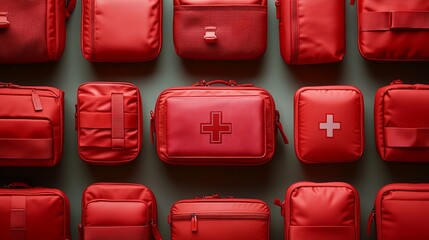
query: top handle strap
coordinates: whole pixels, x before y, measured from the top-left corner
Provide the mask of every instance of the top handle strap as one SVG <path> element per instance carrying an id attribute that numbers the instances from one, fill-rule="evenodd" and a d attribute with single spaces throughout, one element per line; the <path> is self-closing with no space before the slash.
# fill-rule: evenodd
<path id="1" fill-rule="evenodd" d="M 74 10 L 76 5 L 76 0 L 69 0 L 67 4 L 65 15 L 67 20 L 70 17 Z"/>
<path id="2" fill-rule="evenodd" d="M 206 87 L 216 84 L 220 84 L 233 87 L 235 86 L 242 87 L 253 87 L 253 84 L 237 84 L 237 82 L 233 80 L 225 81 L 227 80 L 216 80 L 210 81 L 202 80 L 192 85 L 195 87 L 202 86 L 208 86 Z"/>

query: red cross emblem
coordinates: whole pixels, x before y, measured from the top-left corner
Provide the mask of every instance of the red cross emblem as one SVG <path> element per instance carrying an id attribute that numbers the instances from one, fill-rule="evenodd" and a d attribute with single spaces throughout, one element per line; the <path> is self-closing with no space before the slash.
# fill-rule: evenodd
<path id="1" fill-rule="evenodd" d="M 222 134 L 231 134 L 232 132 L 232 124 L 230 123 L 222 123 L 222 112 L 210 112 L 211 116 L 210 123 L 201 123 L 201 134 L 210 134 L 210 143 L 215 143 L 213 144 L 222 143 Z"/>

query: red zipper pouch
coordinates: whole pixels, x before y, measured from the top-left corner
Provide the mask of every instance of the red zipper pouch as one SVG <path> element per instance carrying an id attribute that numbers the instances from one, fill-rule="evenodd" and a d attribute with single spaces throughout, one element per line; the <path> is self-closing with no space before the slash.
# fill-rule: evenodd
<path id="1" fill-rule="evenodd" d="M 0 0 L 0 64 L 11 63 L 35 63 L 59 60 L 62 55 L 65 47 L 66 39 L 66 26 L 65 21 L 73 11 L 77 0 L 70 0 L 66 7 L 66 0 L 34 0 L 28 1 L 6 0 Z"/>
<path id="2" fill-rule="evenodd" d="M 358 240 L 360 239 L 360 203 L 358 193 L 354 187 L 346 183 L 338 182 L 319 183 L 305 182 L 298 182 L 289 187 L 286 193 L 284 202 L 280 202 L 277 198 L 275 204 L 281 206 L 281 213 L 285 220 L 284 231 L 284 240 Z"/>
<path id="3" fill-rule="evenodd" d="M 116 165 L 128 163 L 136 158 L 140 152 L 142 143 L 142 110 L 140 91 L 136 86 L 130 83 L 108 82 L 89 82 L 81 85 L 78 89 L 76 111 L 76 127 L 78 138 L 78 149 L 81 159 L 88 163 L 98 165 Z"/>
<path id="4" fill-rule="evenodd" d="M 81 45 L 83 57 L 89 61 L 98 62 L 140 62 L 153 60 L 158 56 L 161 50 L 162 40 L 162 1 L 158 0 L 82 0 L 82 15 L 81 38 Z"/>
<path id="5" fill-rule="evenodd" d="M 374 219 L 376 224 L 377 240 L 402 240 L 406 239 L 421 240 L 425 240 L 429 239 L 429 233 L 427 223 L 429 212 L 429 184 L 410 184 L 396 183 L 387 185 L 380 189 L 377 195 L 374 208 L 370 215 L 367 232 L 369 236 L 372 222 Z"/>
<path id="6" fill-rule="evenodd" d="M 179 201 L 173 204 L 168 218 L 171 228 L 171 240 L 214 240 L 218 239 L 227 240 L 235 240 L 239 239 L 254 240 L 269 240 L 270 212 L 268 205 L 262 201 L 254 199 L 222 198 L 218 195 L 199 197 L 192 199 Z"/>
<path id="7" fill-rule="evenodd" d="M 345 35 L 345 4 L 344 0 L 276 0 L 277 16 L 279 23 L 279 31 L 281 55 L 286 63 L 298 65 L 305 64 L 313 64 L 333 62 L 337 62 L 342 60 L 346 50 Z"/>
<path id="8" fill-rule="evenodd" d="M 412 85 L 410 84 L 403 84 L 398 80 L 387 86 L 378 89 L 376 94 L 374 104 L 374 123 L 376 144 L 378 153 L 383 160 L 390 161 L 419 162 L 429 162 L 429 108 L 428 104 L 429 98 L 429 85 L 419 84 Z"/>
<path id="9" fill-rule="evenodd" d="M 267 0 L 174 0 L 173 38 L 176 52 L 180 57 L 191 59 L 220 60 L 238 60 L 255 59 L 259 58 L 264 54 L 267 44 Z"/>
<path id="10" fill-rule="evenodd" d="M 0 239 L 20 240 L 27 239 L 60 240 L 71 240 L 70 227 L 70 212 L 69 201 L 66 195 L 61 190 L 46 188 L 30 188 L 25 184 L 12 184 L 5 188 L 0 188 Z"/>
<path id="11" fill-rule="evenodd" d="M 97 183 L 89 186 L 84 192 L 82 198 L 82 222 L 79 226 L 79 239 L 82 240 L 130 239 L 135 240 L 162 240 L 157 225 L 157 210 L 156 199 L 152 191 L 144 185 L 137 184 L 103 183 Z"/>
<path id="12" fill-rule="evenodd" d="M 294 106 L 294 112 L 295 152 L 300 161 L 307 163 L 317 163 L 348 162 L 358 160 L 362 155 L 364 147 L 364 110 L 363 97 L 361 91 L 355 87 L 351 86 L 318 86 L 316 87 L 304 87 L 300 89 L 295 93 Z"/>
<path id="13" fill-rule="evenodd" d="M 0 103 L 2 103 L 0 110 L 0 166 L 54 166 L 61 160 L 63 147 L 64 125 L 64 92 L 58 88 L 39 86 L 21 86 L 8 83 L 0 83 Z"/>
<path id="14" fill-rule="evenodd" d="M 232 165 L 259 165 L 267 162 L 273 157 L 275 146 L 275 135 L 279 129 L 284 139 L 287 143 L 279 118 L 279 114 L 275 107 L 274 101 L 269 92 L 264 89 L 255 87 L 250 84 L 238 84 L 233 81 L 216 80 L 211 82 L 200 81 L 191 87 L 181 87 L 167 89 L 160 94 L 156 103 L 155 111 L 152 115 L 151 123 L 152 134 L 156 136 L 156 144 L 157 152 L 161 160 L 167 163 L 177 165 L 219 165 L 223 166 Z M 211 86 L 216 83 L 223 84 L 228 86 Z"/>
<path id="15" fill-rule="evenodd" d="M 429 44 L 427 43 L 429 38 L 429 1 L 424 0 L 391 1 L 387 0 L 357 0 L 358 31 L 358 45 L 361 55 L 365 58 L 370 60 L 391 61 L 429 61 Z M 356 0 L 351 0 L 352 4 Z"/>

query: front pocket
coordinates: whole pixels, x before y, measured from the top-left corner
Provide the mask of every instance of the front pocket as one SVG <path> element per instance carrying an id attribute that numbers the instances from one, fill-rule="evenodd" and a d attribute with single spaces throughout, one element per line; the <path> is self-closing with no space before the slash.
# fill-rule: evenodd
<path id="1" fill-rule="evenodd" d="M 89 227 L 84 227 L 83 231 L 83 235 L 85 240 L 151 240 L 151 231 L 149 226 L 98 226 L 94 227 L 93 226 Z"/>
<path id="2" fill-rule="evenodd" d="M 259 5 L 223 5 L 221 6 L 199 5 L 174 6 L 174 22 L 173 24 L 175 49 L 178 55 L 185 58 L 198 59 L 208 59 L 217 60 L 226 59 L 230 60 L 243 59 L 254 59 L 262 56 L 265 51 L 267 42 L 267 7 Z"/>
<path id="3" fill-rule="evenodd" d="M 289 233 L 289 239 L 295 239 L 316 240 L 356 240 L 356 228 L 352 226 L 290 226 Z"/>
<path id="4" fill-rule="evenodd" d="M 0 119 L 0 160 L 17 160 L 21 159 L 28 160 L 44 160 L 53 158 L 53 130 L 51 122 L 46 119 Z"/>

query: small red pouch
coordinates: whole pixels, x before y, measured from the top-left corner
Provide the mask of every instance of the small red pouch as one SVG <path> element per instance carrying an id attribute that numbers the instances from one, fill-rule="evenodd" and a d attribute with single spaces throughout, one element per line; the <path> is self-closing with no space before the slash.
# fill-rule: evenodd
<path id="1" fill-rule="evenodd" d="M 127 163 L 135 159 L 138 155 L 140 151 L 142 143 L 142 125 L 141 96 L 138 88 L 130 83 L 108 82 L 93 82 L 82 84 L 78 89 L 76 111 L 76 128 L 78 136 L 78 149 L 80 157 L 87 163 L 99 165 L 115 165 Z"/>
<path id="2" fill-rule="evenodd" d="M 267 90 L 255 87 L 250 84 L 238 84 L 233 81 L 226 81 L 218 80 L 210 82 L 201 81 L 190 87 L 180 87 L 167 89 L 159 95 L 155 108 L 155 114 L 152 114 L 152 133 L 156 133 L 156 146 L 158 155 L 163 162 L 176 165 L 238 165 L 258 165 L 268 162 L 274 155 L 276 132 L 280 130 L 285 141 L 287 141 L 281 125 L 278 112 L 275 108 L 274 100 Z M 224 84 L 228 86 L 209 86 L 216 83 Z"/>
<path id="3" fill-rule="evenodd" d="M 374 106 L 374 123 L 376 144 L 378 153 L 383 160 L 390 161 L 419 162 L 429 162 L 429 108 L 428 104 L 429 98 L 429 85 L 421 84 L 402 84 L 402 81 L 396 80 L 389 85 L 378 89 L 375 97 Z"/>
<path id="4" fill-rule="evenodd" d="M 281 54 L 285 62 L 289 64 L 312 64 L 334 62 L 341 61 L 346 52 L 345 29 L 345 0 L 276 0 L 277 16 L 280 22 L 279 27 L 280 44 Z"/>
<path id="5" fill-rule="evenodd" d="M 275 204 L 281 207 L 281 213 L 285 220 L 284 231 L 284 240 L 302 240 L 307 239 L 330 240 L 360 240 L 360 203 L 358 193 L 354 187 L 346 183 L 340 182 L 317 183 L 307 182 L 298 182 L 289 187 L 285 195 L 285 202 L 275 199 Z"/>
<path id="6" fill-rule="evenodd" d="M 156 58 L 159 54 L 161 50 L 162 40 L 162 1 L 158 0 L 82 0 L 82 18 L 81 37 L 82 53 L 85 59 L 96 62 L 135 62 L 148 61 Z"/>
<path id="7" fill-rule="evenodd" d="M 9 63 L 35 63 L 59 60 L 63 53 L 66 41 L 66 18 L 68 18 L 75 8 L 76 0 L 70 0 L 66 7 L 66 0 L 31 0 L 26 1 L 18 0 L 0 0 L 0 64 Z"/>
<path id="8" fill-rule="evenodd" d="M 319 86 L 317 87 L 304 87 L 298 90 L 295 94 L 294 106 L 295 118 L 294 127 L 295 135 L 295 153 L 300 160 L 307 163 L 348 162 L 358 160 L 362 155 L 364 147 L 364 110 L 363 97 L 360 90 L 352 86 Z"/>

